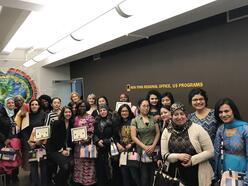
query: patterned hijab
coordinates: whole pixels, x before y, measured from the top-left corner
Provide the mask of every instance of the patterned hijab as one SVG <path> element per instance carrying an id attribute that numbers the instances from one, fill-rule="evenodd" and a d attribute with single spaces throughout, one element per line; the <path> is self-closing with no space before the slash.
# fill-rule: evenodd
<path id="1" fill-rule="evenodd" d="M 192 124 L 192 122 L 191 121 L 187 119 L 187 120 L 184 124 L 180 125 L 176 124 L 172 119 L 172 125 L 168 126 L 168 128 L 169 132 L 179 134 L 183 132 L 189 128 Z M 177 102 L 177 103 L 172 104 L 171 108 L 170 109 L 172 116 L 176 110 L 180 110 L 184 112 L 187 118 L 187 115 L 185 107 L 182 103 Z"/>
<path id="2" fill-rule="evenodd" d="M 5 109 L 7 113 L 8 117 L 10 117 L 14 116 L 14 109 L 10 109 L 7 107 L 7 103 L 9 100 L 13 100 L 13 101 L 15 100 L 11 97 L 7 97 L 5 100 L 4 105 L 5 105 Z"/>

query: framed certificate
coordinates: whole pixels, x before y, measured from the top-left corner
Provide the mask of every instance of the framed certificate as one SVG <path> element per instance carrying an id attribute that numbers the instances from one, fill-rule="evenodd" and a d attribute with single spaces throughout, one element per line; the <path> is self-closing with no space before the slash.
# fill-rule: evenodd
<path id="1" fill-rule="evenodd" d="M 119 107 L 124 104 L 127 104 L 131 109 L 131 102 L 116 102 L 116 106 L 115 111 L 119 112 L 118 111 Z"/>
<path id="2" fill-rule="evenodd" d="M 48 126 L 43 126 L 39 127 L 34 127 L 34 133 L 35 131 L 34 137 L 34 141 L 38 141 L 50 138 L 50 127 Z"/>
<path id="3" fill-rule="evenodd" d="M 84 127 L 72 128 L 71 131 L 72 141 L 74 141 L 87 140 L 87 128 L 86 126 L 82 126 Z"/>

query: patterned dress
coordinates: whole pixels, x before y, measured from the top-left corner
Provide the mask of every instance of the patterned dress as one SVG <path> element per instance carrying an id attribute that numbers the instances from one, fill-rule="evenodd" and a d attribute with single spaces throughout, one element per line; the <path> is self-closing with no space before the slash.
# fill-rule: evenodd
<path id="1" fill-rule="evenodd" d="M 195 112 L 190 114 L 189 114 L 188 118 L 194 123 L 201 125 L 208 133 L 213 143 L 214 143 L 216 133 L 218 126 L 217 127 L 217 122 L 214 115 L 214 110 L 211 110 L 205 118 L 201 119 L 200 119 L 197 117 Z"/>
<path id="2" fill-rule="evenodd" d="M 73 178 L 74 182 L 79 183 L 85 185 L 92 185 L 96 183 L 96 176 L 95 165 L 95 161 L 94 159 L 80 158 L 80 148 L 81 146 L 78 142 L 75 146 L 74 157 L 74 164 L 75 162 L 74 169 Z M 74 127 L 79 127 L 86 126 L 87 128 L 87 132 L 88 138 L 92 138 L 94 131 L 94 125 L 93 127 L 94 120 L 92 116 L 88 115 L 84 117 L 81 117 L 77 116 L 74 121 Z"/>
<path id="3" fill-rule="evenodd" d="M 215 150 L 215 160 L 216 164 L 215 169 L 215 175 L 217 178 L 220 177 L 221 171 L 225 171 L 229 169 L 235 171 L 247 173 L 244 179 L 245 183 L 245 185 L 248 185 L 248 160 L 247 162 L 248 156 L 248 124 L 245 122 L 239 120 L 235 120 L 230 123 L 225 124 L 220 126 L 218 129 L 214 146 Z M 221 150 L 222 146 L 221 144 L 223 140 L 224 158 L 222 163 L 221 159 Z"/>

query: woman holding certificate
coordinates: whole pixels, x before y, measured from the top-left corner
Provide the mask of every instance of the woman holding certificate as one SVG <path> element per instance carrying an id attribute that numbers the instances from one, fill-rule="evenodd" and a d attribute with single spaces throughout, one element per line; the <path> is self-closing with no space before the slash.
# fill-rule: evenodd
<path id="1" fill-rule="evenodd" d="M 71 129 L 73 125 L 72 116 L 72 111 L 70 107 L 66 106 L 64 106 L 59 116 L 59 119 L 55 121 L 53 125 L 51 127 L 51 136 L 48 141 L 47 148 L 48 154 L 48 158 L 49 158 L 59 166 L 59 171 L 55 177 L 55 181 L 56 185 L 61 186 L 68 186 L 68 178 L 70 174 L 72 167 L 73 163 L 71 154 L 72 155 L 73 154 L 72 149 L 73 151 L 73 146 L 71 140 Z"/>
<path id="2" fill-rule="evenodd" d="M 81 152 L 81 148 L 93 144 L 92 137 L 93 137 L 94 129 L 94 120 L 93 116 L 92 116 L 86 113 L 90 109 L 90 105 L 85 101 L 80 100 L 77 105 L 77 114 L 74 120 L 74 128 L 82 127 L 86 127 L 87 139 L 84 139 L 76 142 L 75 146 L 74 157 L 74 166 L 73 181 L 80 184 L 85 185 L 92 185 L 96 183 L 95 162 L 95 160 L 91 158 L 93 157 L 88 157 L 82 156 Z"/>
<path id="3" fill-rule="evenodd" d="M 36 99 L 30 101 L 29 106 L 30 109 L 29 114 L 29 126 L 24 129 L 23 129 L 22 133 L 23 143 L 23 149 L 24 147 L 26 152 L 27 151 L 34 150 L 34 151 L 41 148 L 45 153 L 45 146 L 42 144 L 46 142 L 45 141 L 35 140 L 35 134 L 33 129 L 36 127 L 44 126 L 44 121 L 46 116 L 45 112 L 41 109 L 40 102 Z M 47 181 L 47 176 L 46 165 L 47 163 L 45 159 L 37 159 L 33 161 L 28 160 L 30 161 L 30 167 L 31 185 L 34 186 L 39 185 L 39 180 L 41 180 L 42 185 L 46 185 Z M 39 179 L 39 177 L 38 171 L 40 165 L 40 172 L 41 174 Z"/>

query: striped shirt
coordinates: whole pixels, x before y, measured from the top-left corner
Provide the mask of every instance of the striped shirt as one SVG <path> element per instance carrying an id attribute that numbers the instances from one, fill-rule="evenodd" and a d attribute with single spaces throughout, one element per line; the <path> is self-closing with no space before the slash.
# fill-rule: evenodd
<path id="1" fill-rule="evenodd" d="M 46 119 L 45 120 L 45 126 L 50 126 L 54 121 L 58 120 L 58 117 L 61 111 L 62 110 L 60 110 L 56 112 L 52 110 L 53 111 L 50 111 L 47 115 Z"/>

